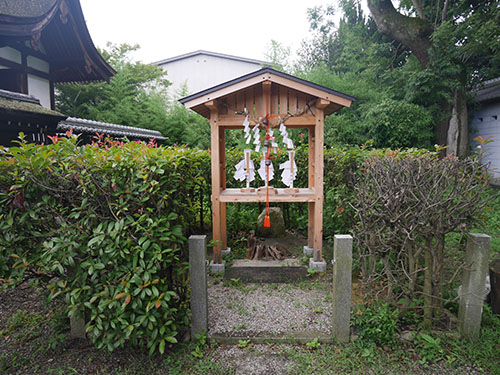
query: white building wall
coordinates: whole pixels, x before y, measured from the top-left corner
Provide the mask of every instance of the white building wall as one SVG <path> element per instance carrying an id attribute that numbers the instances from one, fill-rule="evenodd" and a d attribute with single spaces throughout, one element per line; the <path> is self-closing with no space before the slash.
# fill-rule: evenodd
<path id="1" fill-rule="evenodd" d="M 178 98 L 184 95 L 179 92 L 185 83 L 188 91 L 185 95 L 191 94 L 195 93 L 260 69 L 262 67 L 260 64 L 235 60 L 203 54 L 193 56 L 184 58 L 160 65 L 163 69 L 167 71 L 167 78 L 172 84 L 169 88 L 169 95 L 173 98 Z"/>
<path id="2" fill-rule="evenodd" d="M 500 185 L 500 103 L 489 104 L 484 105 L 478 110 L 474 112 L 474 115 L 470 125 L 471 129 L 471 144 L 474 150 L 476 150 L 478 143 L 472 139 L 479 136 L 485 138 L 492 136 L 493 142 L 487 144 L 484 151 L 483 162 L 490 162 L 490 172 L 492 180 L 495 184 Z"/>
<path id="3" fill-rule="evenodd" d="M 49 63 L 33 56 L 27 56 L 27 65 L 32 68 L 43 72 L 48 73 L 50 72 L 50 68 Z"/>
<path id="4" fill-rule="evenodd" d="M 22 60 L 22 57 L 21 52 L 13 48 L 9 47 L 4 47 L 0 48 L 0 57 L 16 63 L 21 64 Z"/>
<path id="5" fill-rule="evenodd" d="M 50 84 L 49 80 L 38 77 L 28 73 L 28 93 L 38 99 L 39 99 L 42 106 L 51 109 L 50 102 L 51 104 L 50 97 Z"/>

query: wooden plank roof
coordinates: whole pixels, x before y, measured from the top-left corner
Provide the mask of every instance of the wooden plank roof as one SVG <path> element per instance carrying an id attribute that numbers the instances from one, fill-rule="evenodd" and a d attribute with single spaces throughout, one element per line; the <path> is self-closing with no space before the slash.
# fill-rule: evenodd
<path id="1" fill-rule="evenodd" d="M 210 113 L 205 106 L 204 103 L 214 100 L 227 98 L 228 96 L 249 88 L 260 84 L 265 81 L 269 81 L 283 87 L 285 87 L 304 94 L 308 96 L 326 100 L 331 103 L 325 109 L 325 114 L 330 114 L 343 107 L 349 107 L 356 98 L 347 94 L 314 83 L 276 70 L 269 67 L 265 67 L 257 71 L 242 76 L 180 99 L 178 100 L 187 107 L 208 118 Z"/>

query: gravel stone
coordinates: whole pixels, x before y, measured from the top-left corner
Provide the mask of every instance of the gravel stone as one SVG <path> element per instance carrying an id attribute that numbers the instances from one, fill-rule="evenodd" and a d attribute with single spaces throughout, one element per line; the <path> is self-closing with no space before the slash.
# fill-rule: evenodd
<path id="1" fill-rule="evenodd" d="M 228 286 L 221 283 L 215 283 L 212 277 L 208 287 L 209 313 L 209 335 L 218 334 L 230 336 L 272 336 L 284 334 L 291 335 L 305 331 L 326 335 L 331 335 L 331 323 L 332 311 L 329 284 L 304 285 L 284 284 L 243 284 L 236 286 Z"/>

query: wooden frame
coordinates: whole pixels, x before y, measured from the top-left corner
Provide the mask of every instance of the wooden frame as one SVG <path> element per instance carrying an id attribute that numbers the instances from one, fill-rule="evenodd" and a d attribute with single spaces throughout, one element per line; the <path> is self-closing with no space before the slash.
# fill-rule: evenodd
<path id="1" fill-rule="evenodd" d="M 316 263 L 322 260 L 323 207 L 324 113 L 330 113 L 345 106 L 349 106 L 355 98 L 307 82 L 266 67 L 260 71 L 249 75 L 247 79 L 238 79 L 194 95 L 180 100 L 185 106 L 209 118 L 211 130 L 212 201 L 214 253 L 213 263 L 222 263 L 221 250 L 227 247 L 226 204 L 237 202 L 266 202 L 266 194 L 258 191 L 248 191 L 226 188 L 225 141 L 225 131 L 231 129 L 242 129 L 245 109 L 254 119 L 265 117 L 268 109 L 272 118 L 286 118 L 285 125 L 291 128 L 304 128 L 309 130 L 308 187 L 299 189 L 276 189 L 276 193 L 269 196 L 269 202 L 308 202 L 308 246 L 314 249 L 313 258 Z"/>

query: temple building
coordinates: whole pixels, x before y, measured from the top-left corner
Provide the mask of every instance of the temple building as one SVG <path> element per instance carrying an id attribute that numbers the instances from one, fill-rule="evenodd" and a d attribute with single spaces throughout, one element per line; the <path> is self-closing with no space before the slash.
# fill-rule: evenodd
<path id="1" fill-rule="evenodd" d="M 53 135 L 64 130 L 58 128 L 60 121 L 66 119 L 65 115 L 55 111 L 54 87 L 55 83 L 67 83 L 107 81 L 116 73 L 104 59 L 94 45 L 86 25 L 79 0 L 0 0 L 0 145 L 9 146 L 17 137 L 19 132 L 25 133 L 26 140 L 39 143 L 46 139 L 47 135 Z M 141 135 L 142 130 L 146 131 L 142 138 L 163 138 L 160 133 L 138 128 L 127 129 L 121 125 L 123 133 Z M 117 125 L 113 125 L 114 136 L 119 136 Z M 91 126 L 83 126 L 82 129 L 95 129 L 96 123 Z M 99 128 L 103 131 L 107 124 L 100 123 Z"/>

